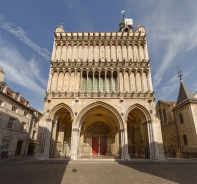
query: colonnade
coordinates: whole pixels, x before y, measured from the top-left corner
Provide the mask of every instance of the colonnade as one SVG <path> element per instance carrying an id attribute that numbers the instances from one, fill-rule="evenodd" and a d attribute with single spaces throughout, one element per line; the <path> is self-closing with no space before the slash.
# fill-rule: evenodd
<path id="1" fill-rule="evenodd" d="M 121 61 L 125 60 L 126 61 L 139 61 L 146 60 L 148 59 L 148 55 L 146 47 L 146 44 L 143 42 L 129 43 L 131 42 L 93 42 L 95 43 L 89 42 L 84 42 L 72 43 L 68 42 L 70 43 L 58 43 L 55 45 L 55 49 L 53 49 L 52 60 L 55 61 L 60 61 L 64 60 L 64 61 L 68 62 L 69 58 L 71 61 L 78 60 L 86 60 L 93 61 L 93 60 L 97 61 L 101 60 L 101 62 L 107 60 L 107 62 L 112 62 L 110 61 L 116 62 L 117 60 Z"/>
<path id="2" fill-rule="evenodd" d="M 73 91 L 78 92 L 78 91 L 85 92 L 85 91 L 90 92 L 99 92 L 97 91 L 103 92 L 107 91 L 108 92 L 144 92 L 151 91 L 150 83 L 149 78 L 149 74 L 147 70 L 84 70 L 74 69 L 72 70 L 56 70 L 52 71 L 51 76 L 50 87 L 50 91 L 57 92 Z"/>

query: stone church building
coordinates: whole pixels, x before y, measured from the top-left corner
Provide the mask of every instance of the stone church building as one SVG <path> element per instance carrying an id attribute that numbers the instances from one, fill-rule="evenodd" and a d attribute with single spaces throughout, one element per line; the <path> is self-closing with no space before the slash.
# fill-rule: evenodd
<path id="1" fill-rule="evenodd" d="M 119 32 L 67 32 L 62 25 L 56 28 L 54 32 L 54 41 L 48 83 L 45 100 L 44 109 L 44 114 L 40 122 L 38 137 L 37 152 L 37 158 L 66 158 L 75 159 L 105 156 L 109 158 L 129 159 L 134 158 L 161 159 L 164 157 L 160 121 L 156 114 L 154 99 L 154 94 L 150 70 L 150 60 L 148 54 L 145 28 L 139 25 L 134 31 L 132 19 L 124 19 L 119 23 Z"/>
<path id="2" fill-rule="evenodd" d="M 164 148 L 164 152 L 166 157 L 172 157 L 193 158 L 197 158 L 197 93 L 193 95 L 188 89 L 182 80 L 180 80 L 180 86 L 177 101 L 167 101 L 159 100 L 156 106 L 156 110 L 159 118 L 160 116 L 162 133 Z"/>

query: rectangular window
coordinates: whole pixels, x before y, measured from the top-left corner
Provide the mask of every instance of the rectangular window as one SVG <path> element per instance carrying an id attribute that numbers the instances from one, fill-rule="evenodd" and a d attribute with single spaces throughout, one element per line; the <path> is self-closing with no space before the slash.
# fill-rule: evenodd
<path id="1" fill-rule="evenodd" d="M 34 127 L 37 128 L 38 122 L 36 120 L 34 123 Z"/>
<path id="2" fill-rule="evenodd" d="M 22 122 L 20 131 L 24 131 L 26 128 L 26 123 L 24 122 Z"/>
<path id="3" fill-rule="evenodd" d="M 7 150 L 9 149 L 9 147 L 11 140 L 9 139 L 4 138 L 2 141 L 2 149 Z"/>
<path id="4" fill-rule="evenodd" d="M 36 139 L 36 131 L 33 131 L 32 138 L 32 139 Z"/>
<path id="5" fill-rule="evenodd" d="M 15 120 L 14 118 L 10 117 L 10 119 L 9 119 L 7 128 L 12 129 L 13 129 Z"/>

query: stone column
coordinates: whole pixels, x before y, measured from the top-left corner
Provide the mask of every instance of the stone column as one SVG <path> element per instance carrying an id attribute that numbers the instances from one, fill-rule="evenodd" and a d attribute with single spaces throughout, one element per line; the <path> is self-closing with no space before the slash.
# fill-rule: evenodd
<path id="1" fill-rule="evenodd" d="M 120 134 L 121 148 L 121 159 L 124 159 L 124 130 L 122 129 L 120 130 Z"/>
<path id="2" fill-rule="evenodd" d="M 52 123 L 51 119 L 46 119 L 46 121 L 44 123 L 42 133 L 41 148 L 42 146 L 41 151 L 41 155 L 40 153 L 41 158 L 49 158 L 50 149 L 51 135 L 52 127 Z"/>
<path id="3" fill-rule="evenodd" d="M 51 133 L 52 131 L 51 135 L 52 133 L 51 137 L 50 150 L 50 155 L 52 155 L 52 157 L 53 157 L 55 153 L 54 154 L 54 150 L 56 145 L 56 138 L 57 126 L 58 120 L 56 120 L 52 122 L 52 129 Z"/>
<path id="4" fill-rule="evenodd" d="M 78 128 L 74 128 L 72 129 L 71 142 L 71 158 L 72 160 L 76 160 L 77 158 L 78 148 L 79 136 L 78 138 L 79 133 L 79 129 Z"/>
<path id="5" fill-rule="evenodd" d="M 127 127 L 126 129 L 127 125 L 126 124 L 126 127 L 124 129 L 124 147 L 123 145 L 124 151 L 124 159 L 128 160 L 129 158 L 130 160 L 130 157 L 128 153 L 128 138 Z"/>

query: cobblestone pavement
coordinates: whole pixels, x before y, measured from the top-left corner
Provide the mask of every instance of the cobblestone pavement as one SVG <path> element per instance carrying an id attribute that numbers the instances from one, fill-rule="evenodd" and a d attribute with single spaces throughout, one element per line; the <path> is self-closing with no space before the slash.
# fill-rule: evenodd
<path id="1" fill-rule="evenodd" d="M 63 184 L 113 184 L 146 183 L 144 184 L 152 183 L 150 184 L 157 183 L 179 183 L 190 184 L 197 183 L 197 164 L 135 164 L 120 164 L 114 162 L 110 163 L 80 163 L 58 164 L 46 164 L 24 163 L 0 163 L 0 183 L 3 184 L 34 184 L 32 183 L 39 184 L 52 184 L 50 183 L 58 184 L 62 183 Z"/>

